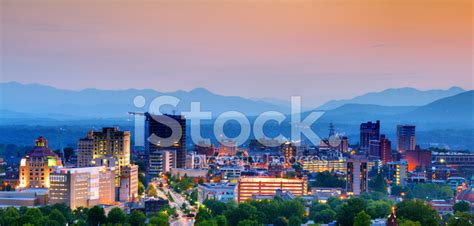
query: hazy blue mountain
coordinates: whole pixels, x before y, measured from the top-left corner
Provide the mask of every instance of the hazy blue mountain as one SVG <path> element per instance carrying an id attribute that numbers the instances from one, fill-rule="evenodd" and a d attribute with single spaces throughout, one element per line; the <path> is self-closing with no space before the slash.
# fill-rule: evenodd
<path id="1" fill-rule="evenodd" d="M 461 128 L 473 128 L 474 118 L 474 91 L 467 91 L 456 95 L 440 99 L 426 105 L 417 107 L 415 106 L 386 106 L 362 104 L 346 104 L 331 110 L 327 110 L 323 116 L 318 121 L 318 123 L 339 122 L 353 124 L 359 124 L 362 122 L 372 120 L 370 121 L 380 120 L 386 124 L 412 123 L 417 125 L 428 124 L 430 128 L 447 128 L 454 126 Z"/>
<path id="2" fill-rule="evenodd" d="M 424 91 L 411 88 L 407 88 L 387 89 L 383 91 L 379 92 L 373 92 L 369 93 L 346 100 L 333 100 L 326 103 L 317 108 L 319 110 L 331 110 L 349 103 L 356 104 L 371 104 L 389 106 L 421 106 L 442 98 L 452 96 L 466 91 L 461 88 L 457 87 L 453 87 L 446 90 L 437 89 L 433 90 L 428 90 Z"/>
<path id="3" fill-rule="evenodd" d="M 433 102 L 424 106 L 422 106 L 408 113 L 401 115 L 401 117 L 411 120 L 419 122 L 433 121 L 446 122 L 471 122 L 470 127 L 474 126 L 472 123 L 474 122 L 474 91 L 468 91 L 453 96 L 440 99 Z"/>
<path id="4" fill-rule="evenodd" d="M 212 93 L 203 88 L 197 88 L 190 91 L 179 91 L 166 93 L 160 92 L 150 89 L 139 90 L 135 89 L 119 90 L 109 90 L 85 89 L 80 91 L 66 90 L 38 84 L 22 84 L 15 82 L 10 82 L 6 83 L 0 83 L 0 109 L 28 114 L 32 113 L 37 115 L 48 114 L 52 117 L 57 116 L 65 117 L 96 118 L 125 117 L 129 111 L 147 111 L 149 103 L 156 97 L 164 95 L 168 95 L 176 97 L 180 99 L 180 103 L 176 108 L 166 107 L 160 109 L 164 112 L 171 113 L 174 109 L 177 113 L 190 110 L 190 102 L 201 102 L 201 111 L 212 111 L 214 117 L 225 111 L 240 111 L 247 115 L 256 115 L 262 112 L 272 110 L 286 113 L 289 112 L 289 107 L 270 103 L 263 101 L 256 101 L 234 96 L 223 96 Z M 133 103 L 133 99 L 139 95 L 144 96 L 148 104 L 143 108 L 136 108 Z"/>

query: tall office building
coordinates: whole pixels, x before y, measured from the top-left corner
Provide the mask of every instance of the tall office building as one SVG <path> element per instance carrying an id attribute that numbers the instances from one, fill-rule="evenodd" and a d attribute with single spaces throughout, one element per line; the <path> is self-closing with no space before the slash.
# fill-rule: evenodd
<path id="1" fill-rule="evenodd" d="M 115 184 L 114 180 L 115 176 L 114 168 L 103 167 L 65 168 L 57 168 L 55 172 L 51 173 L 49 177 L 51 184 L 49 192 L 49 204 L 64 203 L 72 209 L 76 209 L 78 207 L 89 207 L 100 204 L 113 204 L 115 201 Z"/>
<path id="2" fill-rule="evenodd" d="M 85 138 L 81 139 L 78 144 L 78 167 L 84 167 L 95 166 L 95 159 L 114 157 L 115 161 L 115 166 L 117 169 L 117 180 L 120 175 L 121 167 L 130 165 L 130 131 L 121 131 L 117 128 L 113 127 L 107 127 L 102 129 L 102 131 L 90 131 Z"/>
<path id="3" fill-rule="evenodd" d="M 350 195 L 359 195 L 362 193 L 367 191 L 368 168 L 367 159 L 363 156 L 353 156 L 347 160 L 347 169 L 346 188 L 346 192 Z"/>
<path id="4" fill-rule="evenodd" d="M 148 171 L 153 170 L 151 165 L 152 161 L 154 155 L 159 155 L 158 151 L 169 150 L 174 150 L 176 154 L 176 165 L 173 167 L 180 168 L 184 168 L 186 159 L 186 118 L 182 115 L 154 115 L 147 112 L 145 115 L 145 135 L 146 151 L 148 158 Z M 172 141 L 172 146 L 162 144 L 165 143 L 165 139 L 169 138 L 172 135 L 173 131 L 181 131 L 181 136 Z"/>
<path id="5" fill-rule="evenodd" d="M 375 124 L 370 121 L 366 123 L 362 123 L 360 126 L 360 149 L 364 150 L 368 150 L 369 146 L 369 142 L 372 140 L 379 140 L 380 134 L 380 122 L 378 119 Z"/>
<path id="6" fill-rule="evenodd" d="M 369 143 L 369 148 L 368 155 L 371 160 L 380 159 L 385 164 L 391 161 L 392 161 L 391 150 L 391 141 L 387 138 L 386 138 L 385 134 L 381 134 L 379 140 L 370 140 Z"/>
<path id="7" fill-rule="evenodd" d="M 20 188 L 25 188 L 29 187 L 34 188 L 50 188 L 50 183 L 49 176 L 53 171 L 55 166 L 62 166 L 62 162 L 58 155 L 53 152 L 48 146 L 48 142 L 46 138 L 42 137 L 36 138 L 34 149 L 21 159 L 20 164 L 19 176 L 20 184 L 19 183 Z"/>
<path id="8" fill-rule="evenodd" d="M 415 150 L 416 144 L 415 126 L 413 125 L 397 125 L 397 150 L 402 153 L 403 153 L 410 150 Z"/>
<path id="9" fill-rule="evenodd" d="M 376 159 L 380 159 L 381 157 L 381 144 L 380 140 L 370 140 L 369 143 L 368 155 L 371 160 Z"/>
<path id="10" fill-rule="evenodd" d="M 392 161 L 391 144 L 391 142 L 383 133 L 380 138 L 380 159 L 382 160 L 383 164 L 387 164 L 387 163 Z"/>
<path id="11" fill-rule="evenodd" d="M 344 153 L 347 153 L 349 150 L 349 143 L 348 138 L 347 136 L 343 136 L 341 139 L 340 147 L 340 151 Z"/>
<path id="12" fill-rule="evenodd" d="M 294 159 L 297 155 L 297 147 L 290 142 L 287 142 L 281 145 L 281 151 L 283 154 L 285 158 L 285 163 L 290 163 L 293 161 L 297 161 Z"/>

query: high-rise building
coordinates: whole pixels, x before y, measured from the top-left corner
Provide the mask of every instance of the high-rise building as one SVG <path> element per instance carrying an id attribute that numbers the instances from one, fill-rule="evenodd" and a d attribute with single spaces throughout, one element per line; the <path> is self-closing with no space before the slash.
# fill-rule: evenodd
<path id="1" fill-rule="evenodd" d="M 383 133 L 380 138 L 380 159 L 382 160 L 383 164 L 387 164 L 387 163 L 392 161 L 391 144 L 391 142 Z"/>
<path id="2" fill-rule="evenodd" d="M 347 194 L 352 195 L 359 195 L 362 193 L 367 191 L 368 168 L 367 159 L 363 156 L 351 156 L 351 158 L 347 160 L 347 171 L 346 186 L 346 190 Z"/>
<path id="3" fill-rule="evenodd" d="M 389 162 L 388 165 L 388 175 L 389 183 L 392 185 L 402 185 L 404 186 L 408 177 L 408 162 L 405 160 L 399 160 L 401 161 L 393 162 Z"/>
<path id="4" fill-rule="evenodd" d="M 80 139 L 77 146 L 77 166 L 80 167 L 86 167 L 93 166 L 92 162 L 94 157 L 94 146 L 93 131 L 89 131 L 86 137 Z"/>
<path id="5" fill-rule="evenodd" d="M 415 150 L 416 144 L 415 126 L 413 125 L 397 125 L 397 150 L 401 153 L 403 153 L 410 150 Z"/>
<path id="6" fill-rule="evenodd" d="M 49 192 L 49 203 L 51 204 L 64 203 L 72 209 L 76 209 L 78 207 L 89 207 L 100 204 L 113 204 L 115 201 L 115 184 L 114 179 L 115 177 L 114 168 L 100 167 L 86 167 L 82 168 L 57 168 L 56 171 L 49 175 L 49 177 L 51 184 Z"/>
<path id="7" fill-rule="evenodd" d="M 348 138 L 349 137 L 345 136 L 341 138 L 340 149 L 341 152 L 346 153 L 349 151 L 349 143 Z"/>
<path id="8" fill-rule="evenodd" d="M 380 132 L 380 122 L 378 119 L 375 124 L 370 121 L 366 123 L 362 123 L 360 126 L 360 149 L 364 150 L 368 150 L 369 146 L 369 142 L 372 140 L 379 140 Z"/>
<path id="9" fill-rule="evenodd" d="M 290 163 L 291 161 L 295 161 L 295 159 L 294 159 L 297 155 L 297 147 L 290 142 L 287 142 L 281 145 L 281 151 L 283 154 L 285 158 L 285 163 Z"/>
<path id="10" fill-rule="evenodd" d="M 134 200 L 134 199 L 138 197 L 138 166 L 136 165 L 131 165 L 123 167 L 122 166 L 122 171 L 120 180 L 119 199 L 121 201 L 129 202 Z"/>
<path id="11" fill-rule="evenodd" d="M 369 143 L 368 155 L 371 160 L 374 159 L 380 159 L 381 157 L 381 144 L 380 140 L 370 140 Z"/>
<path id="12" fill-rule="evenodd" d="M 170 172 L 171 168 L 176 168 L 176 150 L 155 150 L 148 155 L 148 173 L 149 175 L 154 177 L 158 176 L 162 173 Z"/>
<path id="13" fill-rule="evenodd" d="M 299 196 L 306 195 L 307 191 L 307 179 L 287 179 L 283 178 L 261 177 L 243 177 L 239 179 L 238 186 L 238 191 L 237 202 L 244 202 L 253 198 L 251 196 L 272 196 L 276 194 L 278 190 L 286 192 L 289 191 L 292 195 Z"/>
<path id="14" fill-rule="evenodd" d="M 78 144 L 78 167 L 83 167 L 96 166 L 95 160 L 106 158 L 115 158 L 116 176 L 116 186 L 119 186 L 119 180 L 121 168 L 130 164 L 130 131 L 121 131 L 117 128 L 113 127 L 107 127 L 102 129 L 102 131 L 90 131 L 85 138 L 81 139 Z"/>
<path id="15" fill-rule="evenodd" d="M 150 171 L 153 155 L 158 155 L 158 152 L 164 150 L 174 150 L 176 154 L 176 159 L 175 157 L 176 165 L 173 167 L 180 168 L 185 168 L 186 150 L 186 118 L 182 115 L 170 115 L 166 114 L 162 115 L 154 115 L 149 113 L 145 113 L 145 141 L 146 153 L 148 157 L 148 170 Z M 176 139 L 171 141 L 170 140 L 171 144 L 166 144 L 173 133 L 173 131 L 177 131 L 181 132 L 181 136 L 174 138 Z"/>
<path id="16" fill-rule="evenodd" d="M 20 163 L 19 178 L 20 182 L 19 187 L 21 188 L 25 188 L 29 187 L 34 188 L 50 188 L 50 181 L 49 176 L 53 171 L 55 166 L 62 166 L 62 162 L 58 155 L 53 152 L 48 146 L 48 142 L 46 138 L 42 137 L 36 138 L 34 149 L 21 159 Z"/>

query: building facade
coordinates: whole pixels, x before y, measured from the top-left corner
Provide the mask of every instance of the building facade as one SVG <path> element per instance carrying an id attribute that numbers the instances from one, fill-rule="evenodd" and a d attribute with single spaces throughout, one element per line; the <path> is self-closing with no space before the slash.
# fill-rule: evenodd
<path id="1" fill-rule="evenodd" d="M 46 138 L 42 137 L 36 138 L 34 149 L 21 159 L 20 163 L 19 176 L 20 183 L 19 184 L 20 188 L 50 188 L 50 181 L 49 176 L 54 170 L 55 166 L 62 166 L 62 162 L 58 155 L 53 152 L 48 146 L 48 142 Z"/>
<path id="2" fill-rule="evenodd" d="M 78 145 L 78 160 L 77 167 L 83 167 L 98 166 L 96 162 L 102 159 L 109 159 L 109 163 L 114 158 L 116 171 L 116 186 L 119 187 L 119 180 L 122 167 L 130 165 L 130 131 L 121 131 L 115 127 L 106 127 L 99 131 L 89 131 L 86 137 L 79 140 Z"/>
<path id="3" fill-rule="evenodd" d="M 368 168 L 367 159 L 362 156 L 353 156 L 347 160 L 347 166 L 346 187 L 346 191 L 348 195 L 359 195 L 362 193 L 367 191 L 368 185 Z"/>
<path id="4" fill-rule="evenodd" d="M 372 140 L 379 140 L 380 132 L 380 121 L 378 120 L 374 123 L 370 121 L 366 123 L 362 123 L 360 126 L 360 149 L 367 150 L 368 150 L 369 146 L 369 141 Z"/>
<path id="5" fill-rule="evenodd" d="M 337 172 L 346 173 L 346 159 L 344 158 L 338 158 L 340 159 L 328 160 L 310 160 L 304 161 L 303 165 L 303 170 L 306 170 L 312 173 L 327 172 Z"/>
<path id="6" fill-rule="evenodd" d="M 86 167 L 82 168 L 57 168 L 55 172 L 49 175 L 51 183 L 49 197 L 49 204 L 64 203 L 72 209 L 76 209 L 78 207 L 89 207 L 100 204 L 111 204 L 115 203 L 115 174 L 114 170 L 106 167 Z"/>
<path id="7" fill-rule="evenodd" d="M 408 178 L 408 163 L 407 161 L 402 159 L 402 160 L 395 162 L 389 162 L 388 165 L 388 171 L 389 169 L 388 175 L 389 183 L 392 185 L 402 185 L 402 186 L 406 185 L 406 182 Z"/>
<path id="8" fill-rule="evenodd" d="M 401 153 L 403 153 L 410 150 L 415 150 L 416 144 L 415 126 L 413 125 L 397 125 L 397 150 Z"/>
<path id="9" fill-rule="evenodd" d="M 227 202 L 238 201 L 236 200 L 237 194 L 237 187 L 238 189 L 237 183 L 205 183 L 203 184 L 199 184 L 198 187 L 198 199 L 199 203 L 203 203 L 205 200 L 210 199 L 216 200 L 222 202 Z"/>
<path id="10" fill-rule="evenodd" d="M 172 168 L 176 168 L 176 150 L 156 150 L 154 151 L 148 155 L 148 174 L 151 176 L 155 177 L 163 173 L 169 172 Z"/>
<path id="11" fill-rule="evenodd" d="M 186 150 L 186 118 L 182 115 L 156 115 L 148 113 L 145 113 L 145 142 L 146 152 L 150 159 L 156 153 L 163 150 L 174 150 L 176 154 L 176 168 L 185 168 Z M 149 161 L 149 168 L 152 163 Z M 176 135 L 176 137 L 171 137 L 172 135 Z"/>
<path id="12" fill-rule="evenodd" d="M 132 201 L 138 197 L 138 166 L 136 165 L 130 165 L 128 166 L 122 167 L 122 171 L 120 180 L 119 199 L 121 201 L 128 202 Z"/>
<path id="13" fill-rule="evenodd" d="M 238 186 L 238 193 L 237 202 L 244 202 L 251 199 L 254 196 L 274 196 L 278 190 L 285 192 L 289 191 L 292 195 L 299 196 L 306 195 L 307 191 L 307 179 L 287 179 L 283 178 L 263 177 L 258 177 L 243 177 L 239 179 Z"/>

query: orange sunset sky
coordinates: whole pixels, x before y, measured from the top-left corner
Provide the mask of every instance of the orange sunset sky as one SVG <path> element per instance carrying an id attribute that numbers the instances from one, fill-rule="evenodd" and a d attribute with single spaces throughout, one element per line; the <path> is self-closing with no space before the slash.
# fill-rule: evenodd
<path id="1" fill-rule="evenodd" d="M 302 95 L 305 104 L 316 105 L 331 99 L 347 98 L 368 92 L 400 87 L 412 87 L 421 89 L 446 88 L 457 86 L 467 89 L 473 88 L 473 1 L 456 0 L 438 1 L 419 0 L 319 1 L 123 1 L 114 0 L 94 1 L 45 1 L 1 0 L 1 82 L 18 81 L 24 83 L 39 83 L 67 89 L 99 88 L 106 89 L 151 88 L 162 91 L 189 90 L 198 87 L 204 87 L 215 93 L 253 98 L 270 97 L 289 100 L 290 95 Z"/>

